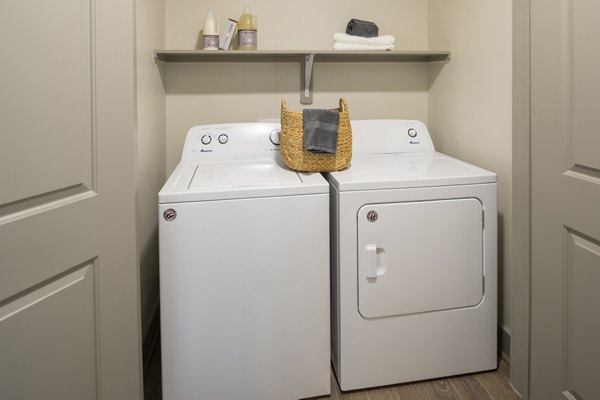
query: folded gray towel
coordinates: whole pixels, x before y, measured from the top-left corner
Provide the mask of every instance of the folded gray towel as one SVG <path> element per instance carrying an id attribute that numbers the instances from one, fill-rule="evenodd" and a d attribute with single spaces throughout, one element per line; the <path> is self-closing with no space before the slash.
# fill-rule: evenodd
<path id="1" fill-rule="evenodd" d="M 337 149 L 338 130 L 339 122 L 339 112 L 336 110 L 314 109 L 303 109 L 304 147 L 305 150 L 314 153 L 335 154 Z"/>
<path id="2" fill-rule="evenodd" d="M 353 18 L 348 23 L 346 29 L 346 34 L 355 36 L 368 37 L 377 37 L 379 34 L 378 26 L 374 23 L 369 21 L 365 21 Z"/>

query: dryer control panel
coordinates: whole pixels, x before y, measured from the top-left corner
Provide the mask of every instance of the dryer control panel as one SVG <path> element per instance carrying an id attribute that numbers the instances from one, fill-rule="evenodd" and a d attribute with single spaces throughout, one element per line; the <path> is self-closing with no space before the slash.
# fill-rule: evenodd
<path id="1" fill-rule="evenodd" d="M 264 158 L 266 154 L 274 154 L 278 151 L 279 141 L 280 123 L 258 122 L 256 123 L 241 123 L 202 125 L 192 127 L 187 133 L 182 155 L 182 161 L 196 161 L 217 158 L 227 159 L 232 158 L 252 158 L 256 156 Z"/>
<path id="2" fill-rule="evenodd" d="M 430 152 L 435 151 L 428 129 L 423 122 L 415 120 L 351 120 L 353 139 L 353 153 L 358 154 L 376 154 L 395 153 L 418 152 Z"/>

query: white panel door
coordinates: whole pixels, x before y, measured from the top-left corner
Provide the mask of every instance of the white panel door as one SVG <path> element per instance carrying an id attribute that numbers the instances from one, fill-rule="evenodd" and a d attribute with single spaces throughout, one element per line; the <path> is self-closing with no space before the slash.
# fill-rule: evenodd
<path id="1" fill-rule="evenodd" d="M 358 213 L 358 305 L 360 314 L 366 318 L 373 318 L 476 306 L 483 298 L 483 212 L 481 202 L 474 198 L 378 204 L 369 204 L 361 207 Z"/>
<path id="2" fill-rule="evenodd" d="M 139 398 L 139 326 L 133 220 L 133 123 L 133 108 L 125 109 L 123 98 L 133 104 L 133 90 L 124 85 L 133 75 L 132 61 L 128 67 L 118 60 L 108 60 L 103 47 L 111 47 L 112 58 L 123 49 L 133 59 L 133 51 L 119 42 L 127 43 L 127 37 L 119 36 L 121 31 L 132 32 L 133 16 L 125 2 L 108 1 L 97 7 L 93 0 L 24 1 L 5 0 L 0 3 L 0 50 L 2 57 L 0 72 L 0 399 L 45 399 L 68 400 Z M 107 64 L 123 70 L 107 79 Z M 127 155 L 110 149 L 130 149 Z M 123 19 L 112 21 L 119 14 Z"/>
<path id="3" fill-rule="evenodd" d="M 536 400 L 582 399 L 593 400 L 600 398 L 600 311 L 600 171 L 600 47 L 599 2 L 595 0 L 531 0 L 531 87 L 532 249 L 530 398 Z"/>

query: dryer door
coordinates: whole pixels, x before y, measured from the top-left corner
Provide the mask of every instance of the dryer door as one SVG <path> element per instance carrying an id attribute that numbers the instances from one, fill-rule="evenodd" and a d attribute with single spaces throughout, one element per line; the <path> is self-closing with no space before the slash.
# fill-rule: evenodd
<path id="1" fill-rule="evenodd" d="M 475 306 L 483 299 L 483 213 L 481 201 L 474 198 L 364 205 L 358 212 L 358 306 L 360 314 L 365 318 L 373 318 L 452 309 Z"/>

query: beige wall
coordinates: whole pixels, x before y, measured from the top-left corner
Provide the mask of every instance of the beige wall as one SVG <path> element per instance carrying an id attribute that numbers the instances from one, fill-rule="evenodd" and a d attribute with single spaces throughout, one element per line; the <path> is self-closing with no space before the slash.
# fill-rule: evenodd
<path id="1" fill-rule="evenodd" d="M 136 210 L 137 250 L 140 269 L 142 333 L 145 338 L 150 323 L 158 306 L 159 297 L 158 286 L 158 243 L 157 220 L 157 194 L 166 178 L 165 129 L 165 94 L 159 71 L 153 59 L 153 49 L 164 47 L 165 38 L 164 7 L 164 0 L 136 0 L 137 21 L 136 30 L 137 77 L 136 81 L 137 89 L 137 206 Z"/>
<path id="2" fill-rule="evenodd" d="M 319 2 L 315 0 L 301 2 L 286 0 L 277 2 L 258 0 L 250 4 L 258 17 L 258 48 L 264 50 L 299 50 L 332 49 L 332 32 L 344 31 L 347 21 L 354 17 L 375 21 L 383 34 L 393 34 L 396 38 L 396 50 L 451 50 L 453 59 L 448 63 L 427 65 L 412 63 L 316 63 L 313 81 L 314 99 L 313 107 L 332 107 L 340 96 L 347 97 L 352 118 L 415 118 L 429 123 L 437 149 L 498 173 L 499 191 L 499 268 L 500 302 L 499 323 L 510 334 L 512 301 L 510 254 L 511 185 L 512 83 L 511 46 L 512 6 L 508 1 L 446 0 L 386 0 L 372 4 L 356 0 Z M 257 63 L 172 63 L 165 65 L 167 129 L 166 172 L 172 171 L 179 159 L 186 131 L 195 124 L 250 121 L 262 118 L 278 118 L 280 99 L 286 97 L 289 108 L 299 110 L 300 65 L 293 63 Z M 238 18 L 244 4 L 228 0 L 216 3 L 200 0 L 169 0 L 166 4 L 166 49 L 193 49 L 198 47 L 204 16 L 210 8 L 223 24 L 227 18 Z"/>
<path id="3" fill-rule="evenodd" d="M 431 85 L 429 96 L 429 126 L 438 150 L 498 173 L 499 244 L 499 324 L 510 334 L 512 315 L 511 256 L 511 239 L 512 151 L 511 147 L 512 125 L 512 5 L 510 1 L 449 0 L 429 0 L 429 48 L 450 49 L 452 53 L 452 60 L 442 68 L 432 64 Z"/>
<path id="4" fill-rule="evenodd" d="M 198 124 L 251 121 L 261 118 L 278 118 L 281 98 L 286 97 L 289 109 L 300 110 L 300 65 L 296 63 L 258 63 L 207 63 L 171 64 L 166 65 L 167 97 L 167 172 L 171 171 L 179 160 L 185 134 L 190 127 Z M 334 32 L 344 31 L 347 21 L 354 17 L 375 21 L 379 26 L 381 34 L 392 34 L 396 36 L 397 49 L 427 49 L 427 2 L 414 0 L 380 0 L 375 6 L 360 0 L 345 1 L 341 0 L 323 2 L 314 0 L 300 2 L 289 0 L 277 1 L 258 0 L 250 3 L 258 17 L 258 47 L 263 50 L 316 49 L 327 50 L 332 48 Z M 413 118 L 428 121 L 428 70 L 426 65 L 391 63 L 316 63 L 313 80 L 314 100 L 312 107 L 334 107 L 340 95 L 347 98 L 352 118 Z M 172 49 L 192 49 L 196 47 L 199 33 L 208 10 L 212 9 L 222 24 L 229 17 L 237 19 L 244 3 L 228 0 L 217 2 L 182 0 L 169 0 L 166 5 L 166 47 Z"/>
<path id="5" fill-rule="evenodd" d="M 327 1 L 311 0 L 298 1 L 290 0 L 254 0 L 250 2 L 244 2 L 229 0 L 216 1 L 196 0 L 168 0 L 166 4 L 166 19 L 167 23 L 166 46 L 170 49 L 197 49 L 199 34 L 207 12 L 212 10 L 222 27 L 228 18 L 238 19 L 245 4 L 249 4 L 258 18 L 258 48 L 263 50 L 282 49 L 288 50 L 325 49 L 332 49 L 332 33 L 337 32 L 344 32 L 347 22 L 353 17 L 376 22 L 380 29 L 380 34 L 395 34 L 398 45 L 397 49 L 421 50 L 427 45 L 427 2 L 420 0 L 379 0 L 375 3 L 370 3 L 363 0 L 331 0 Z"/>

